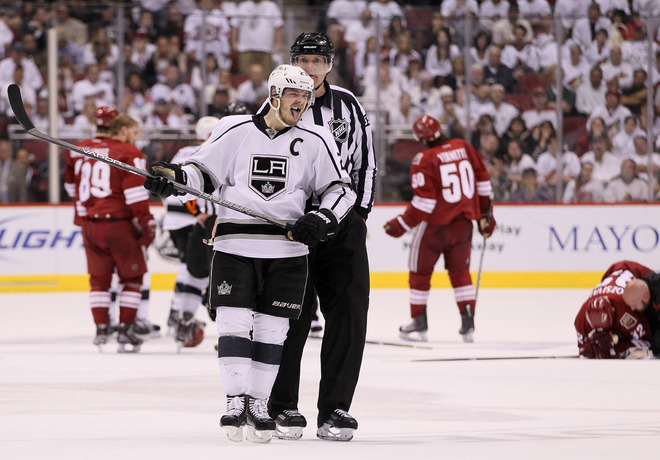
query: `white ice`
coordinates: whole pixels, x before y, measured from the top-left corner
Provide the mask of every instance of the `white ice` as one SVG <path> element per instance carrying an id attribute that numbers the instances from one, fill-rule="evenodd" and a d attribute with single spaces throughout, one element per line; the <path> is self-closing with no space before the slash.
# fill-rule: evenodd
<path id="1" fill-rule="evenodd" d="M 323 441 L 315 438 L 316 400 L 319 372 L 320 339 L 308 340 L 303 363 L 300 409 L 310 422 L 301 441 L 274 441 L 265 445 L 230 442 L 217 424 L 226 404 L 213 347 L 217 338 L 213 322 L 207 324 L 205 341 L 198 347 L 177 353 L 172 337 L 164 336 L 144 344 L 139 355 L 117 354 L 114 342 L 101 355 L 91 343 L 94 329 L 85 293 L 0 294 L 0 460 L 101 459 L 332 459 L 599 459 L 660 458 L 660 361 L 584 361 L 576 358 L 573 318 L 589 290 L 482 289 L 479 293 L 474 344 L 463 344 L 457 332 L 460 320 L 450 289 L 432 290 L 429 311 L 429 342 L 405 348 L 397 336 L 398 326 L 408 320 L 407 290 L 372 290 L 368 338 L 359 385 L 350 412 L 360 423 L 354 439 L 348 443 Z M 150 319 L 164 326 L 172 293 L 153 291 Z M 554 356 L 547 359 L 432 361 L 443 358 L 489 358 Z M 196 316 L 208 320 L 202 308 Z"/>

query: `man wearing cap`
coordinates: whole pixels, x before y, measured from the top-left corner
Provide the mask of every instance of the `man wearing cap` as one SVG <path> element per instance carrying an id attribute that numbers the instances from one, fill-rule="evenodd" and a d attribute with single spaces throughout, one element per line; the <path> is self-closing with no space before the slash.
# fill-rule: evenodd
<path id="1" fill-rule="evenodd" d="M 527 127 L 531 131 L 540 125 L 545 121 L 550 121 L 555 129 L 556 131 L 558 125 L 556 111 L 550 108 L 548 104 L 548 97 L 544 88 L 540 86 L 535 86 L 532 91 L 532 108 L 524 111 L 521 115 Z"/>
<path id="2" fill-rule="evenodd" d="M 611 87 L 606 91 L 605 100 L 606 98 L 605 105 L 596 107 L 588 118 L 586 128 L 590 129 L 592 120 L 596 117 L 600 117 L 604 120 L 608 130 L 608 134 L 612 136 L 622 128 L 626 117 L 632 114 L 628 108 L 620 104 L 621 93 L 615 88 Z"/>

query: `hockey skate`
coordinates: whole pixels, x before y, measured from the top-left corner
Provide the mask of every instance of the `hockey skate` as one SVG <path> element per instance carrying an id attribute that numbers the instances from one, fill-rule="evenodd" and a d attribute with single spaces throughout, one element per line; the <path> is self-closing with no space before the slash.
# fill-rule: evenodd
<path id="1" fill-rule="evenodd" d="M 350 441 L 353 437 L 354 432 L 358 427 L 358 421 L 345 411 L 340 409 L 336 409 L 331 415 L 317 430 L 317 437 L 324 440 L 342 441 L 345 442 Z"/>
<path id="2" fill-rule="evenodd" d="M 180 320 L 180 316 L 179 312 L 173 309 L 170 309 L 169 315 L 167 320 L 167 324 L 168 330 L 167 334 L 171 336 L 175 336 Z"/>
<path id="3" fill-rule="evenodd" d="M 279 439 L 290 440 L 297 440 L 301 438 L 303 434 L 303 428 L 307 426 L 307 422 L 304 416 L 296 409 L 285 409 L 274 418 L 276 426 L 276 430 L 274 436 Z"/>
<path id="4" fill-rule="evenodd" d="M 220 426 L 224 429 L 227 434 L 228 439 L 234 442 L 241 442 L 243 439 L 243 427 L 246 423 L 247 417 L 247 411 L 246 404 L 247 396 L 243 395 L 239 395 L 235 396 L 227 396 L 227 413 L 222 416 L 220 420 Z"/>
<path id="5" fill-rule="evenodd" d="M 465 343 L 472 343 L 474 340 L 473 336 L 474 330 L 474 315 L 473 310 L 471 305 L 467 305 L 463 314 L 461 314 L 461 321 L 462 323 L 461 328 L 459 331 Z"/>
<path id="6" fill-rule="evenodd" d="M 110 334 L 109 333 L 109 325 L 104 323 L 102 324 L 96 324 L 96 334 L 93 340 L 93 344 L 97 346 L 100 352 L 103 352 L 103 346 L 108 342 Z"/>
<path id="7" fill-rule="evenodd" d="M 147 319 L 136 319 L 134 326 L 134 332 L 138 335 L 145 339 L 157 338 L 161 336 L 160 330 L 161 330 L 160 326 L 152 323 Z"/>
<path id="8" fill-rule="evenodd" d="M 309 337 L 316 338 L 322 338 L 322 334 L 323 328 L 319 322 L 318 320 L 312 320 L 310 327 Z"/>
<path id="9" fill-rule="evenodd" d="M 248 403 L 247 418 L 247 422 L 245 432 L 245 436 L 248 441 L 258 443 L 267 443 L 271 441 L 272 436 L 276 429 L 276 423 L 270 417 L 268 413 L 265 399 L 258 399 L 248 396 L 247 399 Z"/>
<path id="10" fill-rule="evenodd" d="M 427 342 L 427 336 L 428 324 L 427 319 L 426 310 L 419 316 L 413 317 L 411 323 L 404 325 L 399 328 L 399 335 L 401 339 L 408 341 L 418 341 Z"/>
<path id="11" fill-rule="evenodd" d="M 195 347 L 201 343 L 204 337 L 204 329 L 205 323 L 202 322 L 195 319 L 193 314 L 189 312 L 184 312 L 182 318 L 179 322 L 175 338 L 175 342 L 177 343 L 179 352 L 184 347 Z"/>
<path id="12" fill-rule="evenodd" d="M 119 343 L 118 352 L 121 353 L 135 353 L 139 352 L 143 340 L 136 335 L 134 331 L 134 325 L 130 324 L 120 323 L 118 327 L 118 331 L 117 342 Z M 126 345 L 130 345 L 131 347 L 127 349 Z"/>

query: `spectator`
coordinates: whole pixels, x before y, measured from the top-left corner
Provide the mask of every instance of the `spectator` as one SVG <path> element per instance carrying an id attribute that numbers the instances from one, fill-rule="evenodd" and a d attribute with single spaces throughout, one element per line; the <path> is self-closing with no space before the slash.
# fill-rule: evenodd
<path id="1" fill-rule="evenodd" d="M 364 8 L 360 14 L 360 19 L 356 21 L 351 21 L 346 27 L 344 35 L 344 39 L 350 52 L 354 55 L 366 47 L 368 38 L 376 35 L 376 30 L 375 23 L 372 18 L 371 10 Z M 362 0 L 341 0 L 347 3 L 358 3 Z"/>
<path id="2" fill-rule="evenodd" d="M 81 49 L 88 43 L 88 29 L 84 22 L 70 16 L 70 7 L 66 2 L 62 1 L 56 3 L 54 21 L 58 36 L 67 41 L 76 43 Z"/>
<path id="3" fill-rule="evenodd" d="M 582 50 L 581 45 L 574 43 L 569 46 L 570 52 L 570 56 L 568 60 L 562 59 L 562 67 L 563 77 L 562 82 L 564 87 L 571 92 L 575 94 L 580 85 L 588 81 L 591 68 L 584 58 L 582 56 Z"/>
<path id="4" fill-rule="evenodd" d="M 451 23 L 454 29 L 460 29 L 463 25 L 463 19 L 468 15 L 476 16 L 479 10 L 478 4 L 476 0 L 444 0 L 441 5 L 441 13 L 443 18 L 447 21 Z"/>
<path id="5" fill-rule="evenodd" d="M 630 157 L 635 160 L 638 177 L 648 182 L 650 180 L 648 172 L 651 167 L 651 177 L 655 186 L 657 185 L 658 179 L 658 174 L 660 174 L 660 153 L 650 152 L 648 149 L 646 133 L 640 130 L 640 131 L 634 138 L 633 144 L 634 146 L 634 150 Z"/>
<path id="6" fill-rule="evenodd" d="M 391 23 L 394 17 L 404 18 L 405 16 L 404 12 L 400 5 L 394 0 L 373 0 L 368 3 L 367 8 L 371 11 L 374 18 L 380 22 L 381 31 L 387 30 Z M 405 27 L 405 21 L 402 21 L 402 26 Z"/>
<path id="7" fill-rule="evenodd" d="M 483 112 L 483 107 L 490 102 L 489 98 L 490 94 L 490 84 L 484 78 L 484 71 L 482 66 L 476 63 L 471 66 L 469 76 L 470 83 L 468 92 L 464 89 L 458 90 L 457 101 L 464 109 L 469 104 L 470 111 L 468 115 L 471 123 L 476 125 L 479 114 Z"/>
<path id="8" fill-rule="evenodd" d="M 550 5 L 547 0 L 519 0 L 518 3 L 520 18 L 528 20 L 530 23 L 534 32 L 538 32 L 542 26 L 543 19 L 546 18 L 551 17 L 552 13 Z"/>
<path id="9" fill-rule="evenodd" d="M 429 47 L 426 58 L 425 68 L 434 79 L 437 77 L 444 77 L 451 74 L 451 59 L 459 55 L 460 51 L 457 45 L 452 43 L 450 33 L 448 28 L 444 27 L 438 31 L 435 43 Z"/>
<path id="10" fill-rule="evenodd" d="M 10 142 L 5 139 L 0 139 L 0 203 L 12 203 L 25 202 L 27 199 L 27 193 L 28 189 L 27 178 L 28 169 L 24 163 L 16 160 L 13 154 Z"/>
<path id="11" fill-rule="evenodd" d="M 556 130 L 553 125 L 551 121 L 546 120 L 541 123 L 532 133 L 533 138 L 535 142 L 534 149 L 531 154 L 534 159 L 537 160 L 541 153 L 547 151 L 549 146 L 550 140 L 556 137 Z"/>
<path id="12" fill-rule="evenodd" d="M 420 79 L 420 84 L 408 88 L 408 91 L 411 95 L 413 104 L 419 108 L 425 114 L 436 113 L 440 110 L 440 90 L 433 85 L 433 77 L 425 70 L 420 72 L 419 81 Z"/>
<path id="13" fill-rule="evenodd" d="M 553 201 L 550 193 L 545 186 L 538 184 L 536 172 L 534 168 L 528 168 L 523 170 L 521 184 L 520 188 L 511 194 L 511 202 L 549 202 Z"/>
<path id="14" fill-rule="evenodd" d="M 495 130 L 493 117 L 487 113 L 482 113 L 479 117 L 477 123 L 476 122 L 477 129 L 472 132 L 472 136 L 471 143 L 477 150 L 482 151 L 483 144 L 487 143 L 490 137 L 494 135 L 497 140 L 497 135 Z"/>
<path id="15" fill-rule="evenodd" d="M 206 58 L 204 61 L 206 76 L 206 80 L 203 80 L 201 64 L 195 65 L 192 68 L 190 74 L 190 84 L 197 95 L 201 95 L 204 88 L 208 85 L 217 82 L 220 70 L 217 59 L 213 53 L 207 53 Z"/>
<path id="16" fill-rule="evenodd" d="M 601 14 L 600 6 L 595 1 L 589 5 L 587 12 L 587 17 L 582 16 L 576 19 L 572 32 L 572 40 L 583 48 L 582 49 L 588 49 L 596 39 L 597 31 L 602 30 L 609 30 L 611 22 L 607 17 Z"/>
<path id="17" fill-rule="evenodd" d="M 585 48 L 584 57 L 588 63 L 592 66 L 600 65 L 607 61 L 610 55 L 611 46 L 607 43 L 608 35 L 607 30 L 602 28 L 597 30 L 594 40 Z"/>
<path id="18" fill-rule="evenodd" d="M 168 65 L 165 71 L 165 83 L 156 83 L 151 89 L 151 96 L 154 101 L 164 100 L 179 107 L 183 108 L 189 113 L 195 112 L 197 108 L 195 94 L 193 89 L 190 84 L 186 83 L 180 73 L 179 67 L 173 63 Z"/>
<path id="19" fill-rule="evenodd" d="M 15 71 L 17 66 L 23 67 L 23 85 L 31 87 L 36 93 L 43 87 L 44 82 L 38 67 L 31 61 L 26 58 L 24 46 L 21 42 L 15 42 L 8 49 L 8 56 L 0 61 L 0 82 L 4 83 L 13 80 Z"/>
<path id="20" fill-rule="evenodd" d="M 603 71 L 603 78 L 607 87 L 609 88 L 613 87 L 619 89 L 628 88 L 632 85 L 633 69 L 630 63 L 623 61 L 621 48 L 613 45 L 610 50 L 609 60 L 602 64 L 601 67 Z"/>
<path id="21" fill-rule="evenodd" d="M 83 138 L 92 138 L 96 136 L 96 112 L 97 108 L 95 100 L 90 97 L 85 99 L 84 104 L 83 111 L 74 118 L 71 128 L 73 136 L 78 139 Z"/>
<path id="22" fill-rule="evenodd" d="M 184 30 L 184 24 L 185 16 L 189 15 L 194 11 L 195 1 L 191 0 L 192 10 L 184 15 L 180 7 L 175 4 L 170 4 L 167 10 L 167 17 L 165 23 L 160 27 L 157 23 L 157 30 L 156 37 L 163 35 L 176 35 L 183 42 L 185 33 Z"/>
<path id="23" fill-rule="evenodd" d="M 605 100 L 606 86 L 603 80 L 603 70 L 597 65 L 591 68 L 588 81 L 579 86 L 576 92 L 576 100 L 575 105 L 578 112 L 588 117 L 597 107 L 605 105 Z"/>
<path id="24" fill-rule="evenodd" d="M 509 7 L 507 17 L 499 20 L 494 23 L 492 29 L 492 40 L 495 45 L 502 47 L 514 41 L 514 28 L 519 25 L 523 26 L 525 30 L 524 41 L 527 43 L 532 43 L 533 35 L 531 24 L 525 19 L 519 18 L 519 8 L 517 2 L 512 2 Z"/>
<path id="25" fill-rule="evenodd" d="M 104 27 L 100 27 L 93 31 L 90 41 L 82 46 L 83 58 L 84 64 L 101 64 L 104 62 L 111 67 L 119 60 L 119 47 L 109 38 L 107 29 Z M 107 60 L 103 61 L 105 57 Z"/>
<path id="26" fill-rule="evenodd" d="M 522 185 L 522 172 L 528 169 L 536 170 L 536 164 L 532 157 L 526 153 L 523 152 L 522 147 L 519 141 L 514 139 L 509 142 L 506 148 L 506 153 L 503 159 L 504 175 L 509 185 L 509 191 L 514 192 L 520 189 Z"/>
<path id="27" fill-rule="evenodd" d="M 282 14 L 276 3 L 270 0 L 245 0 L 238 5 L 235 16 L 231 20 L 231 37 L 232 50 L 238 52 L 238 64 L 239 72 L 245 74 L 250 73 L 250 66 L 255 63 L 259 63 L 264 73 L 269 74 L 274 67 L 273 55 L 278 55 L 282 52 L 283 24 Z"/>
<path id="28" fill-rule="evenodd" d="M 49 26 L 49 14 L 46 6 L 36 5 L 35 6 L 30 17 L 23 20 L 18 32 L 18 39 L 23 40 L 26 35 L 31 35 L 36 43 L 37 47 L 36 51 L 43 52 L 46 48 L 46 30 Z"/>
<path id="29" fill-rule="evenodd" d="M 491 80 L 492 82 L 502 84 L 507 94 L 513 93 L 516 87 L 517 83 L 513 75 L 512 70 L 501 62 L 502 51 L 500 47 L 496 46 L 491 46 L 488 58 L 488 64 L 483 67 L 484 80 L 488 81 Z"/>
<path id="30" fill-rule="evenodd" d="M 586 152 L 590 150 L 591 146 L 591 139 L 598 137 L 603 137 L 608 138 L 607 128 L 602 117 L 594 117 L 591 124 L 590 128 L 579 136 L 577 141 L 575 151 L 578 156 L 582 156 Z M 608 139 L 608 147 L 610 144 Z"/>
<path id="31" fill-rule="evenodd" d="M 564 29 L 564 32 L 569 35 L 577 19 L 584 17 L 589 5 L 591 4 L 593 0 L 556 0 L 554 4 L 554 16 L 555 20 L 560 20 Z"/>
<path id="32" fill-rule="evenodd" d="M 612 137 L 612 153 L 620 160 L 627 156 L 633 155 L 634 149 L 634 138 L 640 134 L 645 136 L 644 132 L 640 128 L 639 130 L 637 119 L 634 115 L 630 115 L 625 118 L 623 125 L 623 129 L 621 130 Z"/>
<path id="33" fill-rule="evenodd" d="M 7 89 L 10 84 L 17 84 L 21 89 L 21 94 L 24 102 L 32 104 L 32 106 L 36 106 L 37 94 L 35 90 L 30 85 L 23 85 L 24 77 L 24 71 L 22 65 L 15 66 L 12 79 L 6 82 L 3 81 L 0 85 L 0 97 L 2 110 L 0 116 L 13 117 L 14 113 L 9 103 Z"/>
<path id="34" fill-rule="evenodd" d="M 210 53 L 215 57 L 218 67 L 230 69 L 232 64 L 230 55 L 231 49 L 229 39 L 231 31 L 228 15 L 221 3 L 218 9 L 214 0 L 199 0 L 197 3 L 198 7 L 184 19 L 184 51 L 191 61 L 203 62 L 205 58 L 203 53 Z M 267 40 L 267 34 L 262 37 L 252 37 Z M 264 4 L 270 4 L 267 0 Z M 262 15 L 268 11 L 262 11 Z"/>
<path id="35" fill-rule="evenodd" d="M 598 203 L 603 201 L 604 187 L 602 182 L 593 178 L 594 164 L 590 161 L 583 161 L 580 165 L 580 172 L 578 177 L 569 180 L 565 187 L 562 201 L 565 203 Z"/>
<path id="36" fill-rule="evenodd" d="M 559 152 L 559 148 L 557 139 L 553 137 L 548 143 L 548 149 L 539 156 L 536 165 L 537 174 L 540 182 L 547 185 L 555 187 L 560 187 L 578 176 L 580 172 L 580 161 L 578 157 L 574 152 L 568 151 Z M 556 173 L 559 169 L 559 174 Z"/>
<path id="37" fill-rule="evenodd" d="M 366 0 L 330 0 L 328 7 L 326 17 L 329 20 L 330 26 L 337 25 L 343 32 L 347 32 L 352 25 L 360 23 L 365 11 L 367 7 L 367 3 Z"/>
<path id="38" fill-rule="evenodd" d="M 605 100 L 606 99 L 605 105 L 596 107 L 591 113 L 587 121 L 586 129 L 589 129 L 592 120 L 596 117 L 602 117 L 606 124 L 609 137 L 611 137 L 620 130 L 626 117 L 632 115 L 629 109 L 620 104 L 620 93 L 616 88 L 610 87 L 606 92 Z"/>
<path id="39" fill-rule="evenodd" d="M 400 85 L 402 90 L 406 92 L 410 92 L 414 90 L 418 91 L 421 87 L 422 83 L 422 77 L 425 75 L 430 75 L 426 71 L 422 69 L 421 60 L 412 60 L 409 64 L 408 68 L 406 72 L 400 76 Z"/>
<path id="40" fill-rule="evenodd" d="M 222 89 L 226 91 L 229 99 L 229 103 L 236 102 L 237 92 L 236 88 L 233 86 L 231 77 L 232 77 L 230 70 L 226 69 L 220 69 L 214 82 L 206 86 L 204 90 L 205 92 L 205 101 L 209 102 L 212 100 L 215 93 L 218 89 Z"/>
<path id="41" fill-rule="evenodd" d="M 540 67 L 539 58 L 539 50 L 530 42 L 525 41 L 526 28 L 518 23 L 514 28 L 513 41 L 502 48 L 502 63 L 512 70 L 514 76 L 518 78 L 522 75 L 532 73 L 537 73 Z"/>
<path id="42" fill-rule="evenodd" d="M 128 43 L 132 47 L 131 62 L 139 68 L 139 69 L 144 70 L 147 64 L 156 50 L 156 46 L 152 43 L 148 32 L 144 29 L 138 29 L 135 34 L 132 44 Z"/>
<path id="43" fill-rule="evenodd" d="M 492 30 L 493 23 L 499 20 L 504 19 L 508 16 L 509 2 L 501 0 L 484 0 L 479 7 L 479 21 L 482 27 L 486 30 Z"/>
<path id="44" fill-rule="evenodd" d="M 625 40 L 621 46 L 622 58 L 631 65 L 633 69 L 639 68 L 644 69 L 648 69 L 648 44 L 646 38 L 646 27 L 638 18 L 632 25 L 633 32 L 632 39 Z"/>
<path id="45" fill-rule="evenodd" d="M 66 38 L 58 35 L 58 59 L 61 65 L 64 63 L 72 68 L 72 74 L 79 75 L 83 73 L 84 65 L 82 49 L 77 43 L 71 41 L 67 41 Z"/>
<path id="46" fill-rule="evenodd" d="M 454 92 L 449 86 L 445 85 L 439 89 L 440 103 L 438 116 L 434 117 L 439 121 L 442 131 L 450 138 L 464 138 L 467 122 L 467 118 L 463 109 L 454 102 Z"/>
<path id="47" fill-rule="evenodd" d="M 392 79 L 393 69 L 389 66 L 382 64 L 378 70 L 378 78 L 377 83 L 368 85 L 360 99 L 360 101 L 367 112 L 374 111 L 377 109 L 376 104 L 377 98 L 380 97 L 384 101 L 395 101 L 400 99 L 401 91 L 400 85 Z M 384 106 L 384 111 L 389 114 L 389 106 Z M 426 87 L 423 85 L 422 90 Z M 381 94 L 378 96 L 378 92 Z M 375 119 L 379 119 L 377 116 Z"/>
<path id="48" fill-rule="evenodd" d="M 123 46 L 122 55 L 119 61 L 114 65 L 112 69 L 113 75 L 113 81 L 118 82 L 118 78 L 120 77 L 120 68 L 123 68 L 123 75 L 125 76 L 125 80 L 124 84 L 128 83 L 127 82 L 127 76 L 133 73 L 137 73 L 141 74 L 143 72 L 143 68 L 136 65 L 133 61 L 133 47 L 131 43 L 124 43 Z"/>
<path id="49" fill-rule="evenodd" d="M 524 111 L 522 114 L 522 118 L 529 129 L 532 132 L 538 128 L 543 121 L 550 121 L 555 129 L 557 128 L 557 112 L 550 107 L 548 97 L 545 89 L 541 86 L 537 86 L 532 89 L 532 108 Z"/>
<path id="50" fill-rule="evenodd" d="M 366 87 L 366 74 L 368 69 L 376 67 L 381 55 L 378 43 L 376 36 L 370 36 L 367 40 L 364 48 L 359 49 L 356 54 L 354 59 L 355 71 L 353 82 L 356 88 L 356 94 L 361 95 Z"/>
<path id="51" fill-rule="evenodd" d="M 242 83 L 238 86 L 236 96 L 237 100 L 246 104 L 250 112 L 256 113 L 258 108 L 268 97 L 268 87 L 264 69 L 261 64 L 256 63 L 249 66 L 249 79 Z"/>
<path id="52" fill-rule="evenodd" d="M 154 109 L 154 102 L 149 93 L 141 73 L 130 73 L 127 77 L 127 82 L 124 95 L 124 106 L 121 111 L 127 114 L 140 123 L 144 123 L 148 118 L 152 116 Z"/>
<path id="53" fill-rule="evenodd" d="M 390 51 L 390 65 L 399 69 L 399 73 L 407 73 L 410 61 L 421 61 L 421 57 L 419 53 L 412 48 L 412 41 L 409 33 L 403 33 L 398 37 L 395 48 Z"/>
<path id="54" fill-rule="evenodd" d="M 643 69 L 640 68 L 633 71 L 633 81 L 630 88 L 622 90 L 621 100 L 621 104 L 628 108 L 633 114 L 638 115 L 640 114 L 642 105 L 645 105 L 650 93 L 649 93 L 647 85 L 647 72 Z"/>
<path id="55" fill-rule="evenodd" d="M 556 38 L 553 34 L 553 20 L 547 17 L 542 19 L 537 33 L 532 41 L 539 51 L 539 69 L 542 71 L 547 71 L 552 66 L 556 66 L 558 61 L 557 56 L 558 52 L 557 50 L 558 46 Z"/>
<path id="56" fill-rule="evenodd" d="M 135 31 L 140 30 L 144 32 L 149 39 L 149 41 L 154 40 L 158 35 L 157 31 L 157 27 L 154 20 L 154 12 L 144 8 L 140 10 L 139 9 L 138 18 L 136 22 Z M 164 13 L 161 11 L 158 12 L 162 15 Z M 163 8 L 167 6 L 168 5 L 163 5 Z M 161 0 L 154 0 L 159 1 Z"/>
<path id="57" fill-rule="evenodd" d="M 156 48 L 147 62 L 144 71 L 144 76 L 147 87 L 151 87 L 157 83 L 165 81 L 164 73 L 168 65 L 175 60 L 176 56 L 170 46 L 169 36 L 163 35 L 156 38 Z M 185 71 L 185 69 L 178 69 L 181 70 Z"/>
<path id="58" fill-rule="evenodd" d="M 512 119 L 519 115 L 519 111 L 512 105 L 506 102 L 504 102 L 505 90 L 504 86 L 500 84 L 492 84 L 490 91 L 490 103 L 485 105 L 482 109 L 482 113 L 488 113 L 494 118 L 495 128 L 498 137 L 503 135 L 507 130 Z"/>
<path id="59" fill-rule="evenodd" d="M 399 101 L 398 109 L 393 110 L 389 113 L 388 124 L 392 126 L 404 126 L 407 128 L 413 124 L 421 115 L 421 113 L 417 108 L 412 106 L 411 98 L 409 94 L 402 91 Z M 388 138 L 389 142 L 392 143 L 405 138 L 403 134 L 408 132 L 408 129 L 391 129 Z"/>
<path id="60" fill-rule="evenodd" d="M 649 198 L 649 187 L 647 182 L 637 176 L 637 166 L 635 162 L 632 158 L 628 158 L 621 161 L 620 174 L 609 181 L 605 187 L 604 198 L 605 202 L 618 202 L 645 201 Z"/>
<path id="61" fill-rule="evenodd" d="M 43 132 L 49 132 L 50 124 L 52 120 L 49 114 L 48 98 L 41 96 L 37 96 L 37 103 L 35 113 L 31 116 L 31 120 L 36 127 Z M 56 117 L 57 129 L 61 131 L 66 125 L 65 121 L 62 115 L 58 113 Z"/>
<path id="62" fill-rule="evenodd" d="M 230 104 L 229 91 L 225 88 L 217 87 L 214 92 L 214 93 L 207 106 L 207 114 L 212 117 L 221 118 L 225 115 L 227 108 Z"/>
<path id="63" fill-rule="evenodd" d="M 4 55 L 7 49 L 14 40 L 14 33 L 4 20 L 0 20 L 0 55 Z"/>
<path id="64" fill-rule="evenodd" d="M 496 158 L 500 148 L 499 138 L 494 134 L 486 134 L 479 137 L 481 143 L 479 151 L 485 164 L 489 164 Z"/>
<path id="65" fill-rule="evenodd" d="M 516 117 L 511 120 L 508 130 L 501 138 L 501 150 L 505 156 L 508 147 L 508 143 L 514 140 L 518 142 L 523 153 L 531 155 L 535 148 L 536 144 L 531 131 L 528 130 L 526 123 L 522 117 Z"/>
<path id="66" fill-rule="evenodd" d="M 620 170 L 619 160 L 610 152 L 606 150 L 607 141 L 605 137 L 595 137 L 591 142 L 592 149 L 580 158 L 581 162 L 590 162 L 594 165 L 593 178 L 604 184 L 619 174 Z"/>
<path id="67" fill-rule="evenodd" d="M 491 37 L 489 32 L 482 30 L 477 32 L 473 41 L 473 46 L 471 47 L 469 52 L 473 63 L 481 65 L 482 67 L 488 64 L 488 60 L 489 50 L 491 43 Z"/>
<path id="68" fill-rule="evenodd" d="M 74 110 L 76 114 L 82 112 L 85 100 L 88 96 L 94 98 L 98 107 L 105 106 L 110 106 L 114 104 L 115 100 L 115 95 L 112 86 L 108 83 L 100 80 L 100 69 L 98 64 L 88 64 L 85 69 L 85 78 L 74 83 L 72 89 L 72 102 Z"/>

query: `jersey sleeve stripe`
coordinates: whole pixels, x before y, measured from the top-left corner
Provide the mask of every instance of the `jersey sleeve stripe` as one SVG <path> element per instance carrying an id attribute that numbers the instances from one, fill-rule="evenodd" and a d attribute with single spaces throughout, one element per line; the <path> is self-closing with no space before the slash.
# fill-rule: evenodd
<path id="1" fill-rule="evenodd" d="M 124 190 L 124 195 L 126 204 L 129 205 L 142 201 L 148 201 L 150 196 L 148 191 L 142 186 L 137 186 L 139 187 L 135 187 L 129 188 Z"/>
<path id="2" fill-rule="evenodd" d="M 481 182 L 477 182 L 477 189 L 478 195 L 483 196 L 490 196 L 492 192 L 492 186 L 490 182 L 491 181 L 479 181 Z"/>
<path id="3" fill-rule="evenodd" d="M 436 206 L 437 200 L 433 199 L 423 198 L 414 195 L 411 201 L 411 205 L 417 209 L 425 213 L 430 214 L 432 213 Z"/>

